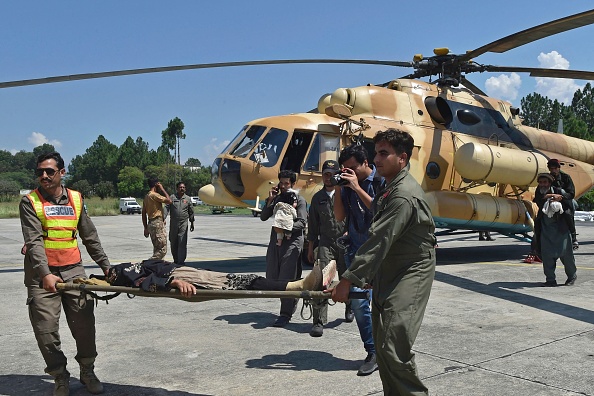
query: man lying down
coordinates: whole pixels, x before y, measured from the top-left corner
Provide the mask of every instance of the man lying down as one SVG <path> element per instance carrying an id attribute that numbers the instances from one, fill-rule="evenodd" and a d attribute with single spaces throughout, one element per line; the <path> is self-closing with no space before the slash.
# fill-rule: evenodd
<path id="1" fill-rule="evenodd" d="M 324 290 L 336 276 L 336 261 L 332 261 L 322 270 L 316 263 L 308 275 L 303 279 L 295 281 L 283 280 L 273 280 L 254 274 L 244 274 L 224 273 L 184 266 L 180 267 L 173 263 L 160 260 L 146 260 L 139 263 L 125 263 L 111 266 L 106 279 L 112 286 L 136 287 L 148 292 L 165 291 L 175 288 L 185 297 L 190 297 L 195 294 L 197 289 L 234 290 L 303 291 L 301 290 L 317 291 Z"/>

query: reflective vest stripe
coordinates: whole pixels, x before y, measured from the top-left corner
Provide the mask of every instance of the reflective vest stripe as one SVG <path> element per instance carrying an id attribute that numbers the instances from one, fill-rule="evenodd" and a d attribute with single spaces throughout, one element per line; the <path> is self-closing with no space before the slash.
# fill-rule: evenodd
<path id="1" fill-rule="evenodd" d="M 68 189 L 69 204 L 65 205 L 55 205 L 44 199 L 40 192 L 36 189 L 28 195 L 38 217 L 42 224 L 44 245 L 49 266 L 64 266 L 78 263 L 82 260 L 76 237 L 77 235 L 77 227 L 82 208 L 82 198 L 79 192 Z"/>

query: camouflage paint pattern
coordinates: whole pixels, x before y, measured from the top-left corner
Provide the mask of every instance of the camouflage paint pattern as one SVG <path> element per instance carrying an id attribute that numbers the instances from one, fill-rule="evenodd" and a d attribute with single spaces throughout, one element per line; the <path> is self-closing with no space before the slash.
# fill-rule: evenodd
<path id="1" fill-rule="evenodd" d="M 576 197 L 583 195 L 594 186 L 594 143 L 560 134 L 522 125 L 518 112 L 508 102 L 472 93 L 464 88 L 443 87 L 417 80 L 400 79 L 390 82 L 386 88 L 371 85 L 353 88 L 341 88 L 322 97 L 317 105 L 320 114 L 304 113 L 270 117 L 254 120 L 248 124 L 285 130 L 290 135 L 278 156 L 284 158 L 290 149 L 288 144 L 295 131 L 323 135 L 329 139 L 340 137 L 340 147 L 329 147 L 319 153 L 319 164 L 328 159 L 337 159 L 337 153 L 361 133 L 370 140 L 378 131 L 390 128 L 396 128 L 410 133 L 416 143 L 411 162 L 411 173 L 424 189 L 437 224 L 441 227 L 519 233 L 530 231 L 536 208 L 532 201 L 535 185 L 535 174 L 547 172 L 546 161 L 551 158 L 559 158 L 564 172 L 572 176 L 576 189 Z M 199 194 L 202 200 L 210 204 L 244 207 L 253 206 L 258 195 L 263 200 L 277 182 L 281 161 L 269 168 L 248 158 L 238 158 L 225 152 L 217 157 L 223 161 L 232 160 L 239 162 L 244 191 L 241 196 L 235 196 L 225 186 L 219 174 L 214 175 L 212 184 L 204 187 Z M 307 170 L 301 166 L 296 187 L 308 203 L 315 192 L 322 188 L 321 169 Z M 327 107 L 340 104 L 350 110 L 351 116 L 346 119 L 326 115 Z M 305 157 L 311 154 L 313 143 Z"/>

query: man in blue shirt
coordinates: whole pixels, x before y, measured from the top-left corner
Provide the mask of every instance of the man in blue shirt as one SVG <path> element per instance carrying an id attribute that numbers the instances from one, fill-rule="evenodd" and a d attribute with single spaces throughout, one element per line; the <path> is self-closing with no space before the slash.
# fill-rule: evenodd
<path id="1" fill-rule="evenodd" d="M 376 175 L 375 166 L 368 164 L 368 153 L 362 145 L 355 144 L 342 149 L 338 160 L 342 168 L 341 172 L 342 186 L 336 186 L 334 213 L 338 222 L 346 220 L 347 228 L 347 234 L 343 239 L 346 245 L 345 264 L 348 269 L 358 249 L 368 238 L 368 233 L 372 220 L 372 213 L 371 208 L 373 199 L 381 181 Z M 368 375 L 377 370 L 376 351 L 372 334 L 372 323 L 370 306 L 371 294 L 370 290 L 369 299 L 352 300 L 351 304 L 364 346 L 368 354 L 357 374 L 361 376 Z M 361 291 L 363 290 L 353 286 L 351 291 Z"/>

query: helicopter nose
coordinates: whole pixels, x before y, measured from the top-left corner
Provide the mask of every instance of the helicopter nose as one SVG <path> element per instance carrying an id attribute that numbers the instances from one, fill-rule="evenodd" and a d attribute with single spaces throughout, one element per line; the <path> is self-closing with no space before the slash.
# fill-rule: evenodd
<path id="1" fill-rule="evenodd" d="M 204 186 L 199 190 L 198 195 L 201 200 L 207 204 L 211 205 L 224 206 L 245 206 L 242 202 L 229 194 L 223 189 L 219 188 L 212 184 L 209 184 Z"/>

